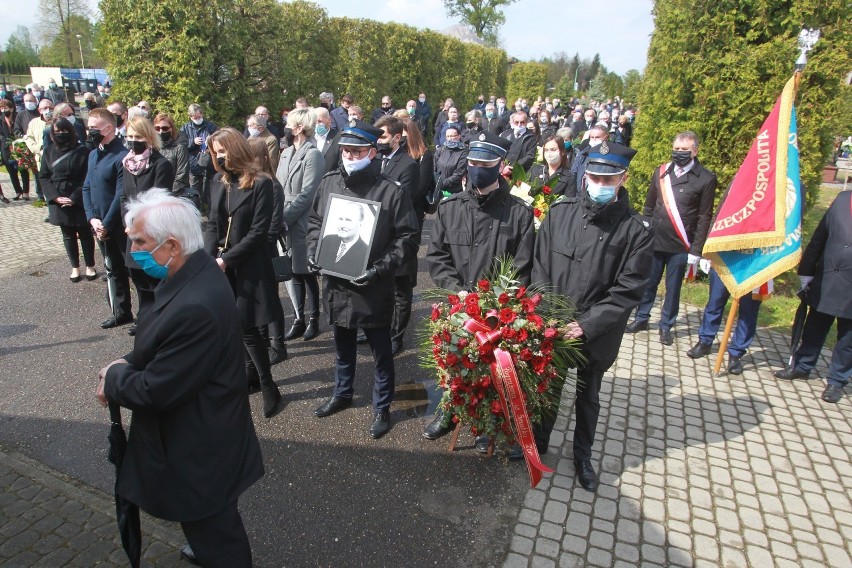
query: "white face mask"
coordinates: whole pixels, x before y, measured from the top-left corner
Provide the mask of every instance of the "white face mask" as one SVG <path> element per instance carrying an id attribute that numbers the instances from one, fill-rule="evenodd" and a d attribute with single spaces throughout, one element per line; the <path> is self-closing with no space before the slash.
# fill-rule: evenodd
<path id="1" fill-rule="evenodd" d="M 595 140 L 589 139 L 589 146 L 592 147 L 596 147 L 602 144 L 602 140 Z"/>
<path id="2" fill-rule="evenodd" d="M 341 158 L 345 171 L 350 175 L 355 172 L 359 171 L 367 167 L 372 160 L 369 154 L 361 159 L 352 160 L 341 157 Z"/>
<path id="3" fill-rule="evenodd" d="M 70 116 L 65 117 L 72 125 L 75 123 L 76 119 L 77 118 L 73 115 L 68 115 Z"/>
<path id="4" fill-rule="evenodd" d="M 203 118 L 193 118 L 192 121 L 195 125 L 201 125 L 203 122 Z"/>
<path id="5" fill-rule="evenodd" d="M 513 130 L 516 137 L 519 137 L 523 135 L 526 131 L 526 126 L 513 126 Z"/>
<path id="6" fill-rule="evenodd" d="M 544 153 L 544 157 L 549 165 L 556 165 L 561 161 L 561 157 L 559 151 L 550 151 Z"/>

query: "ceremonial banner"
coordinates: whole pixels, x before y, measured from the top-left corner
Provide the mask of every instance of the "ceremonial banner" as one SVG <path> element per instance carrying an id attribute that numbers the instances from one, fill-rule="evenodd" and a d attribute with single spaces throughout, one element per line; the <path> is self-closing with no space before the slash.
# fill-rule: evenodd
<path id="1" fill-rule="evenodd" d="M 739 298 L 778 275 L 798 265 L 801 255 L 801 223 L 802 201 L 800 182 L 796 118 L 794 102 L 796 77 L 789 80 L 737 173 L 704 246 L 703 255 L 710 260 L 732 297 Z"/>

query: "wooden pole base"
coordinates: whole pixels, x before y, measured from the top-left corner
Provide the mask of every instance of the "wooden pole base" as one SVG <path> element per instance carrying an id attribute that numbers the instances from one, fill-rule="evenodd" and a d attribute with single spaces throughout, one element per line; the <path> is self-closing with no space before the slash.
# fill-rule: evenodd
<path id="1" fill-rule="evenodd" d="M 457 422 L 450 439 L 450 441 L 447 452 L 451 453 L 454 452 L 457 444 L 459 435 L 461 430 L 461 422 Z M 489 438 L 488 450 L 486 456 L 490 458 L 493 456 L 494 448 L 494 443 L 493 438 Z"/>

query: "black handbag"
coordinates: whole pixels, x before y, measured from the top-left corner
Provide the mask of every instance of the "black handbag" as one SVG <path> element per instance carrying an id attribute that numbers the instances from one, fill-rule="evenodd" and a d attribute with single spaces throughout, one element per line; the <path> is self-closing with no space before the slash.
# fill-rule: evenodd
<path id="1" fill-rule="evenodd" d="M 276 281 L 279 282 L 283 282 L 291 280 L 293 276 L 292 267 L 292 259 L 290 249 L 288 249 L 283 238 L 279 238 L 279 242 L 284 252 L 279 256 L 271 258 Z"/>

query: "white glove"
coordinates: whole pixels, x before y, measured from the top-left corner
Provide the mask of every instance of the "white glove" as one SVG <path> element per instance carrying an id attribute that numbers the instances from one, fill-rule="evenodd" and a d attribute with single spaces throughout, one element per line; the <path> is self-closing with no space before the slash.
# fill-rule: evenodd
<path id="1" fill-rule="evenodd" d="M 688 264 L 690 265 L 694 265 L 699 261 L 700 257 L 692 254 L 688 254 Z"/>
<path id="2" fill-rule="evenodd" d="M 801 289 L 806 289 L 814 278 L 813 276 L 804 276 L 800 275 L 799 278 L 800 279 Z"/>
<path id="3" fill-rule="evenodd" d="M 711 269 L 712 265 L 711 261 L 709 259 L 701 258 L 699 261 L 699 269 L 706 274 L 708 274 Z"/>

